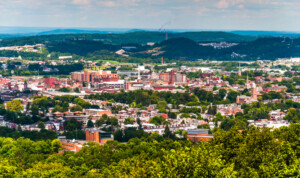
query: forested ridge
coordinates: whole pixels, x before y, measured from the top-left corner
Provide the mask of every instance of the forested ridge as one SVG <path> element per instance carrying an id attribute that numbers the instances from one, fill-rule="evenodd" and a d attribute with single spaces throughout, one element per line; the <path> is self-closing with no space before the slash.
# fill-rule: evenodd
<path id="1" fill-rule="evenodd" d="M 159 135 L 154 133 L 145 138 L 136 138 L 132 139 L 126 144 L 120 143 L 116 141 L 109 142 L 103 146 L 91 142 L 77 153 L 71 152 L 66 152 L 63 154 L 57 154 L 60 144 L 58 140 L 48 141 L 36 141 L 36 142 L 21 138 L 14 140 L 10 138 L 0 138 L 0 174 L 5 177 L 14 177 L 18 176 L 29 177 L 295 177 L 300 176 L 300 151 L 299 146 L 300 124 L 292 124 L 288 127 L 284 127 L 271 131 L 267 128 L 261 128 L 251 127 L 241 132 L 233 128 L 229 131 L 217 130 L 214 134 L 214 139 L 207 142 L 192 143 L 191 141 L 166 139 Z"/>
<path id="2" fill-rule="evenodd" d="M 210 46 L 204 46 L 198 45 L 195 41 L 185 38 L 176 38 L 165 41 L 158 44 L 154 47 L 159 47 L 164 53 L 159 55 L 168 58 L 172 58 L 177 59 L 181 58 L 190 59 L 198 59 L 225 60 L 242 60 L 240 61 L 249 60 L 274 60 L 278 58 L 285 58 L 296 57 L 300 56 L 300 38 L 295 39 L 285 38 L 276 38 L 260 38 L 256 40 L 248 42 L 242 42 L 234 46 L 221 49 L 215 49 Z"/>
<path id="3" fill-rule="evenodd" d="M 101 58 L 107 58 L 108 56 L 114 60 L 121 56 L 116 56 L 115 52 L 126 46 L 137 47 L 130 50 L 125 50 L 130 57 L 123 62 L 129 62 L 133 58 L 143 58 L 143 62 L 150 58 L 154 61 L 159 58 L 163 57 L 167 60 L 195 60 L 199 59 L 240 61 L 257 60 L 274 60 L 280 58 L 300 57 L 300 38 L 276 37 L 263 37 L 243 36 L 230 33 L 220 32 L 198 32 L 168 33 L 168 40 L 166 40 L 166 33 L 152 32 L 141 31 L 121 34 L 74 34 L 52 35 L 46 35 L 5 39 L 0 42 L 0 47 L 6 46 L 23 45 L 32 45 L 40 43 L 45 44 L 48 51 L 52 54 L 58 53 L 62 55 L 72 55 L 80 57 L 91 58 L 91 56 Z M 20 55 L 26 59 L 45 59 L 48 53 L 32 53 L 9 51 L 0 51 L 0 57 L 16 57 Z M 219 48 L 214 48 L 213 45 L 217 45 L 221 42 L 226 42 L 225 47 Z M 154 46 L 145 45 L 149 42 L 155 42 Z M 235 44 L 231 46 L 232 42 Z"/>
<path id="4" fill-rule="evenodd" d="M 78 39 L 85 40 L 101 41 L 107 44 L 114 44 L 116 45 L 132 43 L 141 44 L 145 44 L 149 42 L 154 42 L 156 43 L 164 41 L 166 38 L 166 33 L 164 32 L 136 31 L 138 32 L 132 32 L 117 34 L 101 34 L 97 33 L 91 34 L 70 34 L 48 35 L 43 35 L 6 39 L 1 42 L 0 45 L 5 43 L 8 44 L 13 44 L 5 42 L 11 42 L 14 40 L 20 40 L 24 42 L 27 40 L 30 41 L 35 40 L 36 42 L 41 41 L 58 41 Z M 199 32 L 188 32 L 178 33 L 168 32 L 168 38 L 177 38 L 182 37 L 197 41 L 238 41 L 236 42 L 245 41 L 250 41 L 256 39 L 256 37 L 243 35 L 237 35 L 232 33 L 222 32 L 216 32 L 203 31 Z"/>
<path id="5" fill-rule="evenodd" d="M 153 46 L 144 46 L 138 43 L 127 44 L 127 45 L 137 47 L 133 50 L 127 51 L 129 55 L 133 57 L 152 58 L 158 58 L 163 57 L 169 59 L 179 59 L 194 60 L 199 59 L 222 60 L 238 60 L 242 61 L 253 60 L 275 60 L 279 58 L 287 58 L 300 56 L 300 38 L 293 39 L 276 37 L 268 38 L 260 38 L 256 40 L 237 43 L 236 45 L 219 49 L 209 46 L 202 46 L 197 43 L 199 42 L 188 38 L 180 37 L 178 38 L 172 38 L 166 41 L 163 41 Z M 112 52 L 112 53 L 122 48 L 122 45 L 117 45 L 107 44 L 99 41 L 79 40 L 68 40 L 70 41 L 52 42 L 47 45 L 50 52 L 56 52 L 67 53 L 85 56 L 88 56 L 96 51 L 107 51 L 106 53 Z M 156 53 L 149 53 L 148 50 L 161 52 L 160 54 L 152 56 Z"/>

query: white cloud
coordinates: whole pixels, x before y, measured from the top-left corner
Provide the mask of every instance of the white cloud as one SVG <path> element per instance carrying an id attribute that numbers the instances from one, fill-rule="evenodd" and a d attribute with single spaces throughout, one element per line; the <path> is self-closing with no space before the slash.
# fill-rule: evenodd
<path id="1" fill-rule="evenodd" d="M 286 23 L 281 28 L 296 28 L 300 29 L 300 21 L 296 18 L 300 16 L 298 8 L 300 5 L 300 0 L 0 0 L 0 25 L 23 26 L 84 26 L 119 27 L 134 27 L 132 28 L 153 27 L 157 28 L 169 19 L 174 19 L 171 24 L 172 28 L 206 28 L 210 29 L 223 28 L 239 29 L 239 27 L 246 29 L 247 27 L 261 29 L 268 24 L 267 28 L 278 27 L 281 21 Z M 220 18 L 225 19 L 229 23 L 222 23 L 225 21 Z"/>
<path id="2" fill-rule="evenodd" d="M 91 2 L 91 0 L 73 0 L 72 2 L 73 4 L 82 5 L 89 5 Z"/>
<path id="3" fill-rule="evenodd" d="M 234 6 L 239 8 L 243 8 L 247 5 L 254 4 L 268 4 L 271 2 L 268 0 L 219 0 L 215 5 L 215 7 L 220 8 L 228 8 Z"/>
<path id="4" fill-rule="evenodd" d="M 216 5 L 217 8 L 228 8 L 229 6 L 229 2 L 226 0 L 220 0 Z"/>
<path id="5" fill-rule="evenodd" d="M 101 1 L 96 4 L 99 4 L 100 6 L 109 7 L 116 7 L 120 5 L 118 2 L 114 1 Z"/>

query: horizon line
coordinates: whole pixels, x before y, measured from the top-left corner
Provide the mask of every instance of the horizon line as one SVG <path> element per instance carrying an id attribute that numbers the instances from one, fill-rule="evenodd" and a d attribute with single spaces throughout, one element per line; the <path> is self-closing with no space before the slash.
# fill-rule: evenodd
<path id="1" fill-rule="evenodd" d="M 29 28 L 27 29 L 34 28 L 41 28 L 55 30 L 67 30 L 65 29 L 74 30 L 102 30 L 114 31 L 121 30 L 128 30 L 155 31 L 160 31 L 159 28 L 138 28 L 132 27 L 134 28 L 128 27 L 57 27 L 37 26 L 0 26 L 0 30 L 2 28 Z M 242 31 L 249 32 L 272 32 L 291 33 L 300 33 L 300 31 L 279 30 L 264 30 L 250 29 L 244 30 L 246 29 L 195 29 L 171 28 L 165 29 L 160 30 L 163 31 L 171 31 L 175 30 L 185 32 L 198 32 L 202 31 L 223 32 L 228 32 L 239 31 L 244 32 Z"/>

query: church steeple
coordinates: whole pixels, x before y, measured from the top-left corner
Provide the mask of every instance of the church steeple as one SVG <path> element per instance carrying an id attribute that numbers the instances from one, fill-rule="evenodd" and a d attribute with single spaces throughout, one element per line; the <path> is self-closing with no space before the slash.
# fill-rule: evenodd
<path id="1" fill-rule="evenodd" d="M 249 82 L 249 78 L 247 73 L 247 78 L 245 87 L 247 88 L 245 89 L 250 89 L 251 87 Z"/>
<path id="2" fill-rule="evenodd" d="M 241 77 L 243 75 L 241 74 L 241 70 L 240 61 L 239 63 L 239 67 L 238 76 Z"/>

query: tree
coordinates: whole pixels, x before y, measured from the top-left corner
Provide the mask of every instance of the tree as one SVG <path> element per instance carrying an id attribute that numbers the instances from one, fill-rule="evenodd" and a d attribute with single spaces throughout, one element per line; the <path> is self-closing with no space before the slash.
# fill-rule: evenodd
<path id="1" fill-rule="evenodd" d="M 20 100 L 13 100 L 9 102 L 6 104 L 8 110 L 11 111 L 15 112 L 19 112 L 24 109 Z"/>
<path id="2" fill-rule="evenodd" d="M 174 138 L 174 134 L 170 131 L 170 129 L 168 125 L 166 125 L 163 136 L 165 138 L 169 138 L 173 139 Z"/>
<path id="3" fill-rule="evenodd" d="M 77 87 L 73 90 L 75 91 L 73 92 L 80 93 L 80 91 L 78 87 Z"/>
<path id="4" fill-rule="evenodd" d="M 29 111 L 31 106 L 30 103 L 27 103 L 26 107 L 26 111 Z"/>
<path id="5" fill-rule="evenodd" d="M 166 113 L 166 109 L 168 109 L 168 106 L 166 101 L 159 101 L 156 108 L 160 111 L 158 112 L 165 113 Z"/>
<path id="6" fill-rule="evenodd" d="M 229 131 L 231 127 L 232 128 L 234 125 L 234 123 L 232 119 L 226 118 L 221 122 L 220 128 L 224 130 Z"/>
<path id="7" fill-rule="evenodd" d="M 207 112 L 207 114 L 215 115 L 217 112 L 217 108 L 214 104 L 213 106 L 209 106 Z"/>
<path id="8" fill-rule="evenodd" d="M 63 125 L 64 125 L 64 129 L 68 131 L 75 131 L 76 129 L 81 130 L 82 128 L 82 124 L 83 126 L 82 122 L 80 122 L 73 118 L 72 117 L 69 121 L 67 120 L 65 121 Z"/>
<path id="9" fill-rule="evenodd" d="M 91 106 L 92 106 L 90 102 L 84 102 L 80 104 L 82 107 L 82 108 L 87 109 L 91 108 Z"/>
<path id="10" fill-rule="evenodd" d="M 61 88 L 57 91 L 64 92 L 68 93 L 72 91 L 69 87 L 65 87 Z"/>
<path id="11" fill-rule="evenodd" d="M 203 125 L 198 125 L 197 128 L 200 129 L 210 129 L 210 128 L 209 124 L 201 124 Z"/>
<path id="12" fill-rule="evenodd" d="M 213 119 L 213 123 L 214 121 L 216 126 L 218 125 L 216 124 L 220 121 L 222 121 L 226 118 L 222 116 L 221 113 L 218 113 L 214 116 L 217 116 Z"/>
<path id="13" fill-rule="evenodd" d="M 177 114 L 174 112 L 168 112 L 168 117 L 174 119 L 176 119 L 177 118 Z"/>
<path id="14" fill-rule="evenodd" d="M 130 108 L 135 108 L 136 106 L 136 102 L 132 102 L 130 105 Z"/>
<path id="15" fill-rule="evenodd" d="M 100 109 L 99 105 L 91 105 L 91 109 Z"/>
<path id="16" fill-rule="evenodd" d="M 94 126 L 94 122 L 93 124 L 92 120 L 89 119 L 87 123 L 87 128 L 93 128 Z"/>
<path id="17" fill-rule="evenodd" d="M 58 153 L 59 149 L 61 149 L 62 145 L 59 139 L 56 139 L 51 142 L 52 151 L 56 153 Z"/>
<path id="18" fill-rule="evenodd" d="M 120 142 L 124 141 L 123 140 L 123 130 L 119 129 L 114 133 L 114 139 Z"/>
<path id="19" fill-rule="evenodd" d="M 118 124 L 118 119 L 116 117 L 113 117 L 109 118 L 109 120 L 107 124 L 110 124 L 112 126 L 117 126 Z"/>
<path id="20" fill-rule="evenodd" d="M 134 119 L 132 118 L 126 118 L 124 122 L 125 125 L 132 124 L 134 123 Z"/>
<path id="21" fill-rule="evenodd" d="M 42 122 L 41 121 L 38 125 L 38 127 L 42 130 L 46 129 L 45 128 L 45 124 Z"/>
<path id="22" fill-rule="evenodd" d="M 95 124 L 97 127 L 101 127 L 102 125 L 106 123 L 106 120 L 103 118 L 96 120 Z"/>
<path id="23" fill-rule="evenodd" d="M 234 91 L 230 91 L 228 94 L 227 98 L 229 99 L 231 103 L 235 103 L 236 101 L 236 99 L 238 95 L 238 93 Z"/>
<path id="24" fill-rule="evenodd" d="M 38 106 L 34 105 L 31 107 L 31 114 L 33 115 L 37 115 L 35 116 L 39 115 L 39 110 Z"/>
<path id="25" fill-rule="evenodd" d="M 149 122 L 152 124 L 159 125 L 167 124 L 165 123 L 168 121 L 164 120 L 166 119 L 161 116 L 154 116 L 156 117 L 152 117 Z"/>
<path id="26" fill-rule="evenodd" d="M 79 111 L 83 111 L 83 108 L 79 105 L 74 105 L 73 107 L 72 105 L 71 112 Z"/>
<path id="27" fill-rule="evenodd" d="M 142 126 L 140 118 L 137 118 L 137 124 L 139 125 L 138 129 L 141 130 L 142 128 Z"/>
<path id="28" fill-rule="evenodd" d="M 18 132 L 22 132 L 22 129 L 20 124 L 18 124 L 18 129 L 17 127 L 18 131 Z"/>
<path id="29" fill-rule="evenodd" d="M 155 140 L 159 142 L 163 141 L 164 139 L 159 133 L 155 132 L 154 132 L 150 134 L 148 138 L 151 140 Z"/>
<path id="30" fill-rule="evenodd" d="M 219 95 L 221 100 L 223 100 L 227 93 L 228 92 L 224 89 L 220 89 L 218 95 Z"/>
<path id="31" fill-rule="evenodd" d="M 265 87 L 272 87 L 272 84 L 268 82 L 268 83 L 265 84 Z"/>
<path id="32" fill-rule="evenodd" d="M 59 112 L 63 112 L 64 111 L 63 107 L 62 107 L 59 105 L 55 105 L 52 111 L 52 113 Z"/>
<path id="33" fill-rule="evenodd" d="M 186 113 L 182 113 L 180 117 L 183 118 L 190 118 L 191 117 L 190 114 Z"/>
<path id="34" fill-rule="evenodd" d="M 284 119 L 289 121 L 290 122 L 295 123 L 299 121 L 300 119 L 300 114 L 299 110 L 294 109 L 296 108 L 291 108 L 287 113 L 287 114 L 284 118 Z"/>

